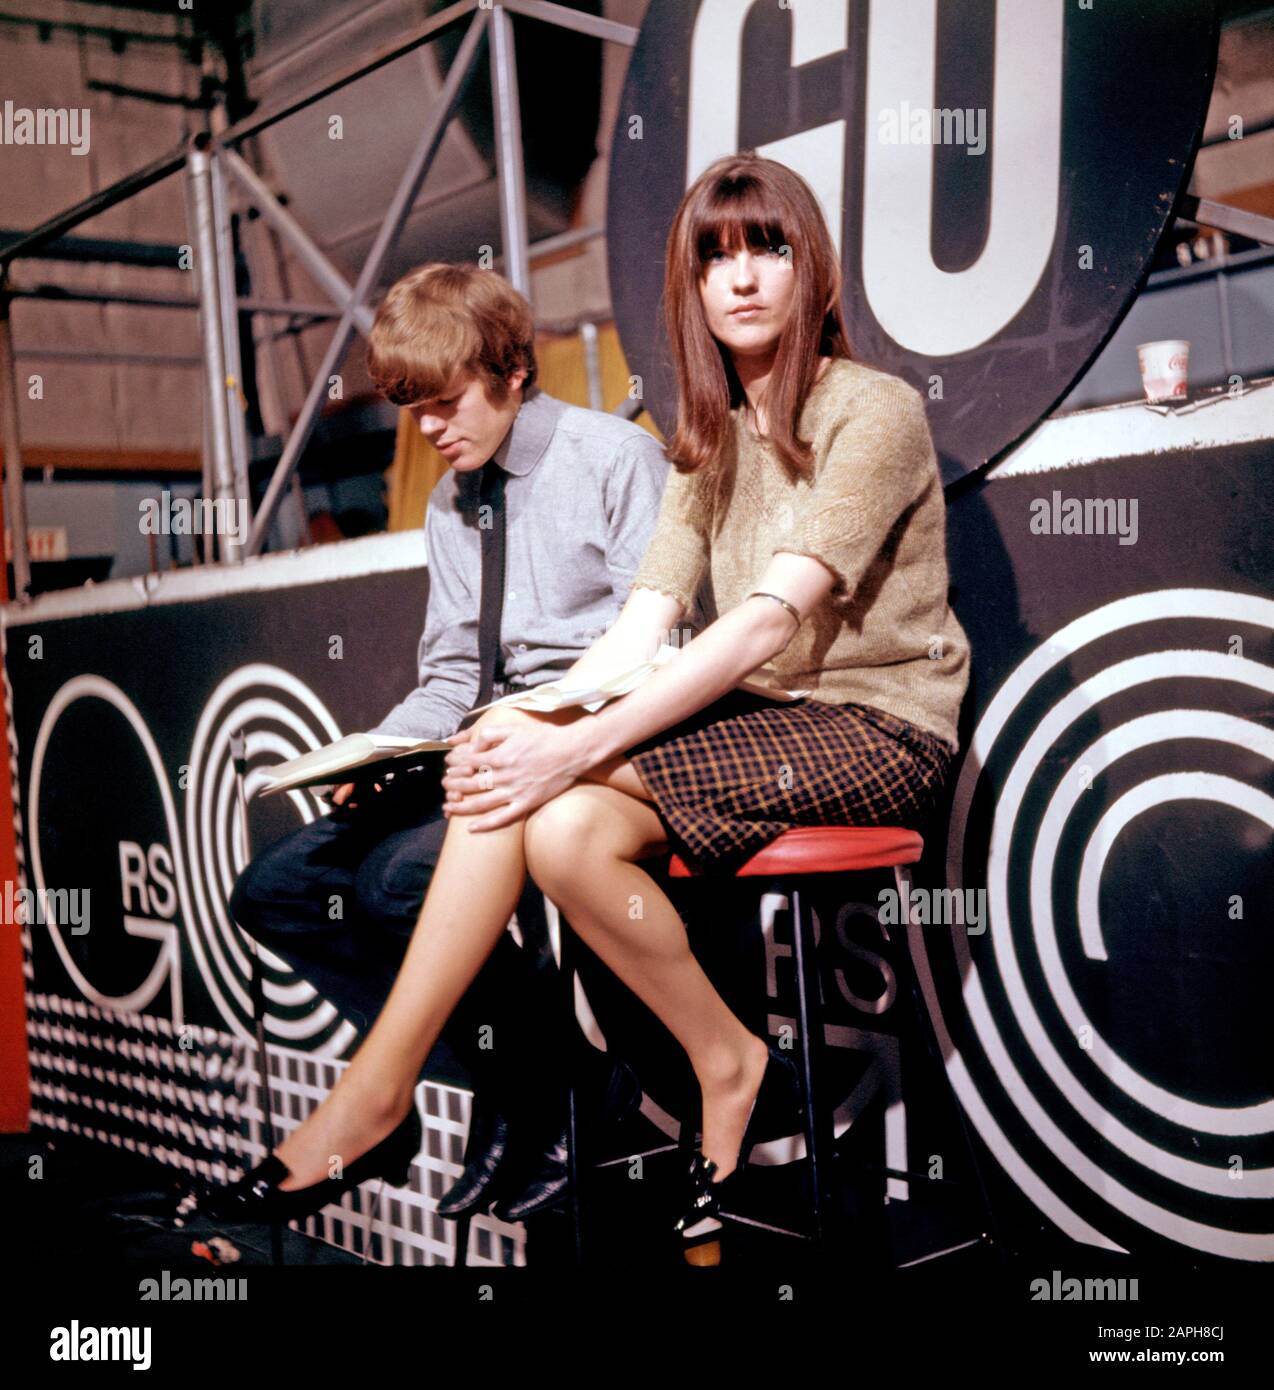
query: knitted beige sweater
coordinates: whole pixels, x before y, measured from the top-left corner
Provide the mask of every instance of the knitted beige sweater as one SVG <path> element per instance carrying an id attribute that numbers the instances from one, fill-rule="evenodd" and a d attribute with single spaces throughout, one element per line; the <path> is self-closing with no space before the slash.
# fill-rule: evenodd
<path id="1" fill-rule="evenodd" d="M 633 583 L 678 598 L 689 610 L 705 574 L 710 575 L 717 611 L 724 615 L 758 587 L 769 560 L 777 550 L 818 558 L 837 578 L 830 594 L 803 622 L 786 648 L 757 677 L 783 689 L 811 689 L 813 698 L 838 704 L 852 701 L 874 706 L 936 734 L 958 751 L 957 717 L 968 682 L 970 650 L 965 632 L 948 606 L 944 497 L 922 395 L 902 379 L 851 360 L 835 359 L 811 388 L 800 417 L 798 434 L 813 444 L 813 482 L 791 482 L 769 444 L 753 434 L 740 407 L 733 412 L 733 431 L 721 463 L 689 474 L 671 470 L 654 533 Z"/>

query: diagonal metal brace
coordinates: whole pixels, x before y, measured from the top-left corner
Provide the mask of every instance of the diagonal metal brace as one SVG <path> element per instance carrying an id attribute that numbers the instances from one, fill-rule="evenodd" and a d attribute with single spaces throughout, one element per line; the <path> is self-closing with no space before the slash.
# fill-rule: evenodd
<path id="1" fill-rule="evenodd" d="M 396 189 L 375 240 L 323 358 L 255 518 L 245 552 L 250 556 L 259 554 L 286 487 L 313 432 L 329 380 L 343 358 L 354 331 L 355 313 L 365 304 L 379 279 L 384 261 L 412 207 L 473 72 L 481 45 L 486 36 L 490 14 L 481 8 L 474 15 L 445 80 L 439 102 Z"/>
<path id="2" fill-rule="evenodd" d="M 250 202 L 260 213 L 267 223 L 288 242 L 308 270 L 337 306 L 343 309 L 355 297 L 353 288 L 294 217 L 282 204 L 259 176 L 236 151 L 227 146 L 222 148 L 220 158 L 225 169 L 234 179 Z M 365 337 L 369 334 L 374 315 L 368 305 L 354 304 L 354 324 Z"/>

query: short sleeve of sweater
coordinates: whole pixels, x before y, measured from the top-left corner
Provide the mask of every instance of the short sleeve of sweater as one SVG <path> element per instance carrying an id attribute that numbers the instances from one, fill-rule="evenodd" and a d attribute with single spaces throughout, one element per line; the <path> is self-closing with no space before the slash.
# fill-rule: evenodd
<path id="1" fill-rule="evenodd" d="M 773 551 L 807 555 L 822 562 L 837 578 L 830 597 L 837 607 L 847 607 L 865 573 L 899 519 L 937 473 L 937 463 L 922 395 L 900 378 L 882 378 L 855 392 L 833 419 L 821 457 L 816 455 L 814 481 L 797 487 Z"/>
<path id="2" fill-rule="evenodd" d="M 643 587 L 659 591 L 680 601 L 687 611 L 693 609 L 697 592 L 707 569 L 709 558 L 708 523 L 697 474 L 670 469 L 654 531 L 633 581 L 632 588 Z"/>

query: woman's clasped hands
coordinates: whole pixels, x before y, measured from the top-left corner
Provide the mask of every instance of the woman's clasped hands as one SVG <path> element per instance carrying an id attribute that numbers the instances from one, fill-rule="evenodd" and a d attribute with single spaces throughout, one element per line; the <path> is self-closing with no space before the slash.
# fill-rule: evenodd
<path id="1" fill-rule="evenodd" d="M 446 756 L 444 815 L 481 816 L 469 825 L 471 832 L 494 830 L 513 823 L 569 787 L 590 764 L 570 726 L 556 726 L 538 721 L 532 724 L 511 720 L 507 726 L 493 723 L 461 730 L 446 740 L 454 746 Z"/>

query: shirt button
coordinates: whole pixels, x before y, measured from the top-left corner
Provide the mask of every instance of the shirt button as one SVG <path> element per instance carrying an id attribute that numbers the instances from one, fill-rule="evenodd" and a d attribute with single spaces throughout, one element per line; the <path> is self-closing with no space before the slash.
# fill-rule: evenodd
<path id="1" fill-rule="evenodd" d="M 518 598 L 515 592 L 509 591 L 508 598 L 512 600 Z"/>
<path id="2" fill-rule="evenodd" d="M 519 643 L 517 650 L 524 652 L 528 649 L 527 648 L 526 644 Z"/>

